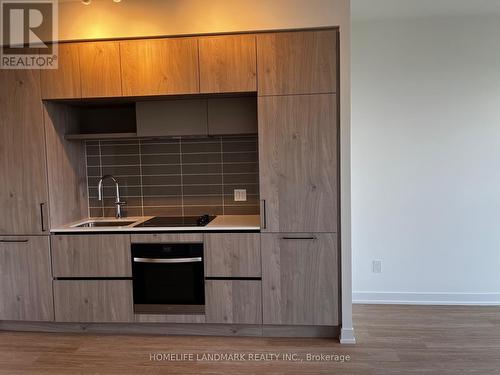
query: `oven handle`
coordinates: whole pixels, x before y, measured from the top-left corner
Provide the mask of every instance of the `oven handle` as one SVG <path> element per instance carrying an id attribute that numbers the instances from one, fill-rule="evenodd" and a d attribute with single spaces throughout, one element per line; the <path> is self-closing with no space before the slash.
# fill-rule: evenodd
<path id="1" fill-rule="evenodd" d="M 134 257 L 133 260 L 136 263 L 189 263 L 202 262 L 202 257 L 184 258 L 147 258 Z"/>

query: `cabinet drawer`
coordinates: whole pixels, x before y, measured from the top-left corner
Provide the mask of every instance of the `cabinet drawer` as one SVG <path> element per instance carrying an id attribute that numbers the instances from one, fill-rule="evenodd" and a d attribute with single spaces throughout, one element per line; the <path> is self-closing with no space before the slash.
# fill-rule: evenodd
<path id="1" fill-rule="evenodd" d="M 338 277 L 339 273 L 338 254 L 338 242 L 337 235 L 332 233 L 291 233 L 287 234 L 262 234 L 263 275 L 262 280 L 263 306 L 263 318 L 264 324 L 309 325 L 322 325 L 333 326 L 339 324 L 339 296 Z"/>
<path id="2" fill-rule="evenodd" d="M 31 237 L 0 237 L 0 320 L 43 321 L 53 321 L 54 317 L 53 304 L 52 279 L 50 263 L 50 253 L 48 236 L 33 236 Z"/>
<path id="3" fill-rule="evenodd" d="M 71 236 L 61 235 L 61 236 L 51 236 L 53 271 L 55 277 L 132 277 L 131 267 L 130 235 L 87 235 Z"/>
<path id="4" fill-rule="evenodd" d="M 249 324 L 262 324 L 261 285 L 261 280 L 207 280 L 205 283 L 206 303 L 205 310 L 207 323 Z"/>
<path id="5" fill-rule="evenodd" d="M 57 322 L 130 322 L 134 321 L 132 288 L 132 280 L 56 280 L 54 283 L 54 294 L 55 316 Z"/>
<path id="6" fill-rule="evenodd" d="M 260 233 L 214 233 L 212 234 L 205 234 L 205 276 L 210 277 L 261 277 Z"/>

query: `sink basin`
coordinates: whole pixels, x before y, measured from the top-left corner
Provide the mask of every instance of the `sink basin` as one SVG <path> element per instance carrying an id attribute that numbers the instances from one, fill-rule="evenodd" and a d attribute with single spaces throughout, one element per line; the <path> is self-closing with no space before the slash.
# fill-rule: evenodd
<path id="1" fill-rule="evenodd" d="M 85 228 L 104 227 L 122 227 L 130 225 L 136 222 L 134 221 L 110 221 L 97 220 L 93 221 L 88 221 L 84 223 L 73 226 L 76 228 Z"/>

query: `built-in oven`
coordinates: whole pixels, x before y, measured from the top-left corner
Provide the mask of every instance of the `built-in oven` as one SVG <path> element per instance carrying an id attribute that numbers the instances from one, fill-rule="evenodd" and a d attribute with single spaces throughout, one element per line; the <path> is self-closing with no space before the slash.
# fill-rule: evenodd
<path id="1" fill-rule="evenodd" d="M 193 314 L 204 313 L 205 299 L 204 284 L 203 243 L 185 243 L 147 244 L 132 244 L 133 297 L 135 313 L 152 314 Z"/>

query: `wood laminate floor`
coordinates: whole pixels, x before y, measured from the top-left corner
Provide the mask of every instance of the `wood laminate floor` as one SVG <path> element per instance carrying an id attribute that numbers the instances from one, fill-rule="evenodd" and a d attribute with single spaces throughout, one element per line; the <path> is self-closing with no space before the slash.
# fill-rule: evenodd
<path id="1" fill-rule="evenodd" d="M 353 308 L 358 345 L 346 346 L 327 339 L 185 337 L 121 335 L 0 332 L 0 374 L 163 374 L 390 374 L 500 374 L 500 307 L 455 307 L 358 305 Z M 149 358 L 151 353 L 180 354 L 198 356 L 209 354 L 246 354 L 246 361 L 177 361 L 153 361 Z M 307 362 L 307 353 L 349 355 L 350 361 L 342 363 L 329 360 Z M 249 360 L 249 354 L 267 354 L 272 353 L 289 353 L 292 361 L 276 360 Z"/>

